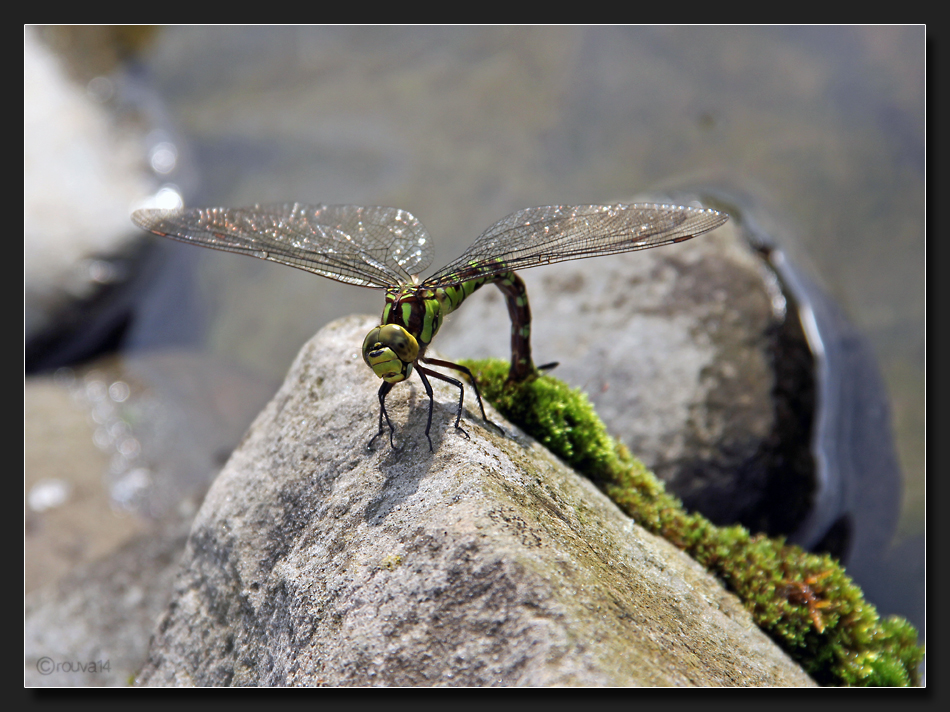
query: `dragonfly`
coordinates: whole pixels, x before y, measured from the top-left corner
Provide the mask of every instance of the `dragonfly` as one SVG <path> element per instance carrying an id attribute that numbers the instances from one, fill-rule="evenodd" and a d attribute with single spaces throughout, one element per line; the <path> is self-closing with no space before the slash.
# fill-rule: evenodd
<path id="1" fill-rule="evenodd" d="M 422 223 L 408 211 L 391 207 L 287 203 L 235 208 L 140 209 L 134 212 L 131 220 L 141 228 L 167 238 L 280 263 L 351 285 L 386 291 L 381 323 L 367 334 L 362 347 L 363 360 L 382 381 L 377 394 L 380 408 L 378 430 L 366 446 L 371 447 L 388 425 L 390 445 L 396 450 L 395 430 L 384 403 L 393 386 L 418 373 L 430 402 L 425 435 L 433 452 L 430 434 L 434 402 L 429 376 L 460 389 L 454 428 L 468 438 L 468 434 L 460 425 L 464 399 L 463 383 L 426 366 L 456 369 L 470 379 L 484 420 L 489 425 L 475 377 L 467 367 L 424 355 L 446 317 L 479 288 L 493 282 L 503 293 L 511 321 L 511 363 L 507 381 L 519 383 L 556 364 L 535 368 L 530 347 L 531 316 L 526 288 L 515 271 L 558 262 L 641 250 L 681 242 L 719 227 L 729 219 L 727 214 L 712 209 L 661 204 L 558 205 L 529 208 L 512 213 L 486 229 L 462 255 L 423 280 L 419 275 L 431 265 L 432 250 L 428 233 Z"/>

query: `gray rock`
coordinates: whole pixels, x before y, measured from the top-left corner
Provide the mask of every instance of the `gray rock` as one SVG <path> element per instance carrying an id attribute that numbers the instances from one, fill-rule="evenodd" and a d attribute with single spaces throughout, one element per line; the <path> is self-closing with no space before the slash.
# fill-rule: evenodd
<path id="1" fill-rule="evenodd" d="M 598 490 L 489 410 L 491 419 L 504 425 L 505 436 L 482 426 L 469 399 L 464 425 L 470 440 L 453 430 L 455 391 L 437 382 L 432 434 L 436 452 L 430 453 L 424 436 L 427 400 L 416 378 L 396 388 L 387 399 L 400 451 L 378 440 L 373 451 L 365 445 L 377 429 L 376 380 L 360 359 L 359 347 L 375 318 L 351 317 L 330 324 L 304 347 L 279 392 L 261 413 L 211 489 L 195 521 L 171 603 L 158 626 L 139 685 L 811 685 L 811 679 L 756 627 L 737 599 L 684 553 L 639 528 Z"/>
<path id="2" fill-rule="evenodd" d="M 519 273 L 526 283 L 533 311 L 532 346 L 536 363 L 560 362 L 553 375 L 586 392 L 608 429 L 662 479 L 688 506 L 718 523 L 743 522 L 757 530 L 769 530 L 767 502 L 775 474 L 773 460 L 781 444 L 779 407 L 774 398 L 777 379 L 772 363 L 775 334 L 784 319 L 784 301 L 776 277 L 751 250 L 733 221 L 712 232 L 680 244 L 644 251 L 561 263 Z M 499 291 L 489 286 L 466 302 L 440 332 L 436 346 L 452 358 L 508 357 L 508 316 Z M 781 511 L 788 513 L 791 498 L 786 484 Z M 807 436 L 804 432 L 798 446 L 807 455 Z M 791 518 L 806 516 L 801 502 Z"/>

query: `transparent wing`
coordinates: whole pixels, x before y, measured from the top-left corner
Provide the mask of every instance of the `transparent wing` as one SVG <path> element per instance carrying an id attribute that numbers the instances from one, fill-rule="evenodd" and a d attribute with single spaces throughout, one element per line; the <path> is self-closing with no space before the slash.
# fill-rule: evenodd
<path id="1" fill-rule="evenodd" d="M 716 228 L 728 220 L 728 215 L 713 210 L 670 205 L 644 204 L 616 204 L 611 205 L 561 206 L 536 207 L 515 212 L 492 225 L 457 259 L 422 282 L 425 287 L 445 287 L 478 277 L 563 261 L 645 249 L 682 241 Z"/>
<path id="2" fill-rule="evenodd" d="M 406 211 L 394 208 L 345 205 L 309 205 L 289 203 L 238 208 L 208 208 L 165 210 L 139 210 L 133 213 L 132 220 L 138 226 L 159 235 L 220 250 L 245 254 L 291 266 L 348 284 L 381 289 L 401 283 L 411 283 L 412 276 L 427 268 L 431 260 L 431 250 L 427 233 L 422 223 Z"/>

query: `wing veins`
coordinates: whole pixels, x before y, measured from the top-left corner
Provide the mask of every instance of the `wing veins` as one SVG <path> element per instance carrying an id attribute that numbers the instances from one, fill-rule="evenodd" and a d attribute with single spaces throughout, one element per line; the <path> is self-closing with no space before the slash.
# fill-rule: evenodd
<path id="1" fill-rule="evenodd" d="M 642 204 L 600 206 L 547 206 L 520 211 L 507 216 L 490 227 L 460 257 L 425 280 L 423 284 L 428 287 L 449 286 L 480 276 L 486 276 L 558 262 L 646 249 L 685 240 L 715 228 L 724 223 L 729 216 L 713 210 L 665 205 Z"/>
<path id="2" fill-rule="evenodd" d="M 223 251 L 255 256 L 353 285 L 382 289 L 398 284 L 411 282 L 413 275 L 428 265 L 430 253 L 425 227 L 408 212 L 392 208 L 283 204 L 231 209 L 142 210 L 133 213 L 133 222 L 151 232 L 183 242 L 197 244 Z"/>

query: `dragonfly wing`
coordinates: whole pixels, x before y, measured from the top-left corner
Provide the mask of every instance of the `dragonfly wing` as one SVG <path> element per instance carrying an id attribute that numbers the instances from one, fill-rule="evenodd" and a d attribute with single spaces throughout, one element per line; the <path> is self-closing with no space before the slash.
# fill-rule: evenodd
<path id="1" fill-rule="evenodd" d="M 427 233 L 422 223 L 406 211 L 394 208 L 345 205 L 311 205 L 289 203 L 238 208 L 200 208 L 169 210 L 138 210 L 131 216 L 134 224 L 159 235 L 220 250 L 245 254 L 291 266 L 345 283 L 374 288 L 383 288 L 412 281 L 412 276 L 425 269 L 431 261 L 431 249 Z"/>
<path id="2" fill-rule="evenodd" d="M 491 226 L 457 259 L 422 282 L 427 287 L 451 286 L 478 277 L 563 261 L 645 249 L 682 241 L 716 228 L 728 220 L 728 215 L 714 210 L 670 205 L 646 204 L 616 204 L 614 205 L 548 206 L 525 209 L 511 214 Z"/>

